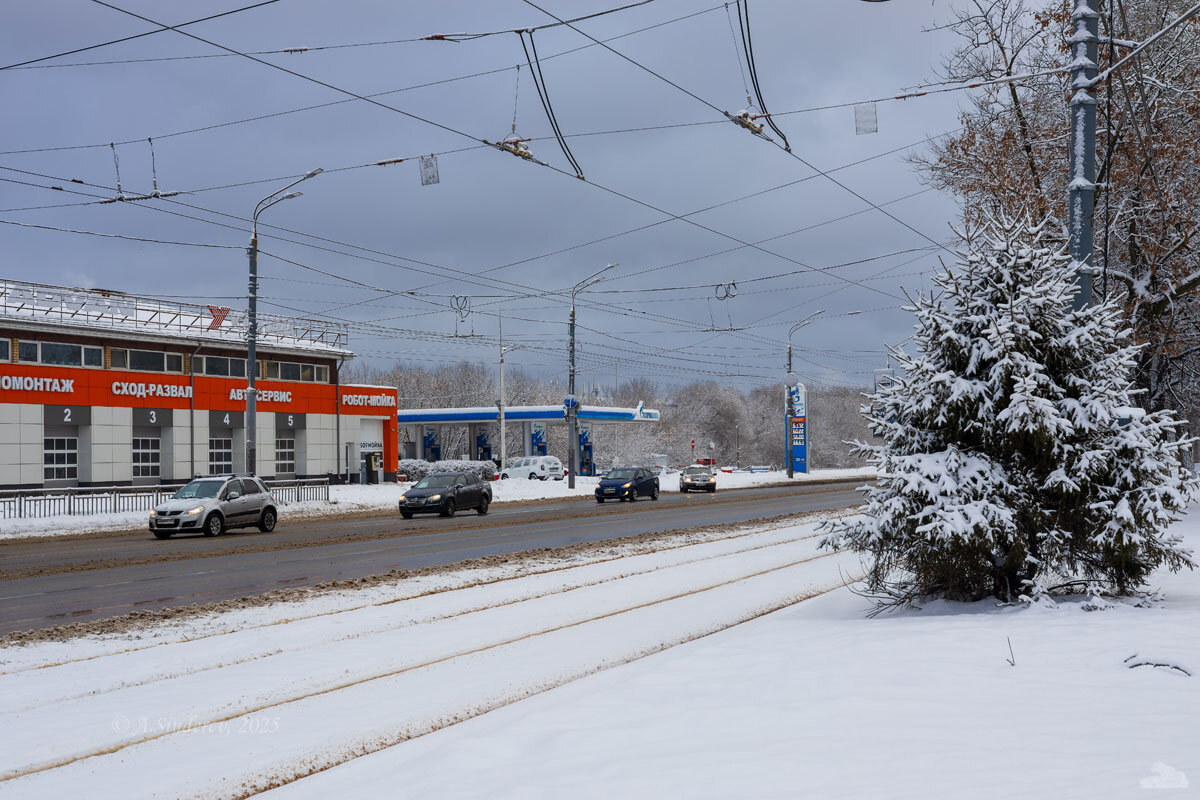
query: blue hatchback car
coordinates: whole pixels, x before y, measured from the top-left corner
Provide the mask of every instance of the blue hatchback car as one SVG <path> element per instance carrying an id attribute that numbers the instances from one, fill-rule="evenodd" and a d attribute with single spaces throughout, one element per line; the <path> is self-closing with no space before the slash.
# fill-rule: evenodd
<path id="1" fill-rule="evenodd" d="M 596 502 L 601 503 L 608 499 L 635 502 L 639 496 L 647 496 L 656 501 L 660 494 L 659 478 L 648 469 L 636 467 L 619 467 L 611 470 L 601 478 L 595 492 Z"/>

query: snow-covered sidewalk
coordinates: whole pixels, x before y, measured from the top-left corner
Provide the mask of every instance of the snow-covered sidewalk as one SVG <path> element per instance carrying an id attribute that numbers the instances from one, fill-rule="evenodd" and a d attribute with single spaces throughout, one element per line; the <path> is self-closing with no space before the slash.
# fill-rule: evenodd
<path id="1" fill-rule="evenodd" d="M 295 519 L 342 516 L 348 514 L 394 510 L 400 495 L 412 483 L 331 486 L 329 502 L 306 502 L 287 504 L 281 512 L 281 522 Z M 0 520 L 0 540 L 33 536 L 70 535 L 101 531 L 138 529 L 146 526 L 147 512 L 131 511 L 112 514 L 56 516 L 32 519 Z M 494 503 L 503 503 L 593 496 L 597 478 L 579 477 L 573 490 L 569 488 L 566 481 L 507 480 L 492 482 Z M 718 490 L 852 478 L 867 480 L 874 477 L 874 468 L 816 470 L 789 480 L 783 471 L 718 473 Z M 678 473 L 671 473 L 660 480 L 663 492 L 678 492 Z"/>

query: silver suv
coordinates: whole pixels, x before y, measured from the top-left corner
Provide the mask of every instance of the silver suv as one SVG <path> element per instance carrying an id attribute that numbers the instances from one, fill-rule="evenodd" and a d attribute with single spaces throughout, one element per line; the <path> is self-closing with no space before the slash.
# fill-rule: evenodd
<path id="1" fill-rule="evenodd" d="M 149 516 L 149 529 L 158 539 L 168 539 L 177 531 L 202 531 L 205 536 L 216 536 L 228 529 L 255 526 L 267 534 L 275 528 L 277 517 L 276 503 L 269 490 L 259 478 L 248 475 L 197 478 L 185 485 L 168 501 L 152 509 Z"/>

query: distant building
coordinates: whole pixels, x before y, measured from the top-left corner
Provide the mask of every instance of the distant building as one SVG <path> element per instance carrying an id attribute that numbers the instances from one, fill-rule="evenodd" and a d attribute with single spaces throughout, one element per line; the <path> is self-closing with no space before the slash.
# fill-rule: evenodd
<path id="1" fill-rule="evenodd" d="M 246 311 L 156 300 L 101 290 L 81 290 L 15 281 L 0 282 L 0 488 L 157 484 L 185 481 L 196 475 L 241 472 L 245 468 Z M 397 393 L 394 387 L 339 385 L 339 368 L 350 357 L 345 329 L 335 323 L 258 314 L 256 474 L 277 480 L 348 473 L 351 480 L 393 479 L 397 469 Z"/>

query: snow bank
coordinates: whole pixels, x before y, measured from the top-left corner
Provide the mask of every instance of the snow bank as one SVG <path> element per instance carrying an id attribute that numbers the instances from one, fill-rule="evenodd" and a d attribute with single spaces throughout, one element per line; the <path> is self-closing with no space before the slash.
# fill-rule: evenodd
<path id="1" fill-rule="evenodd" d="M 400 494 L 412 483 L 332 486 L 330 490 L 331 503 L 316 501 L 289 504 L 281 509 L 281 522 L 299 518 L 314 518 L 395 509 Z M 0 520 L 0 540 L 34 536 L 83 534 L 96 531 L 137 529 L 147 525 L 147 512 L 135 511 L 98 515 L 60 516 L 32 519 Z M 512 479 L 492 483 L 494 503 L 579 497 L 592 497 L 598 478 L 579 477 L 574 490 L 568 488 L 567 481 L 536 481 Z M 718 473 L 718 488 L 742 488 L 788 483 L 786 472 L 757 472 Z M 871 478 L 875 474 L 871 468 L 857 469 L 817 470 L 805 476 L 797 476 L 796 483 L 844 478 Z M 663 492 L 678 492 L 678 473 L 670 473 L 659 480 Z"/>

